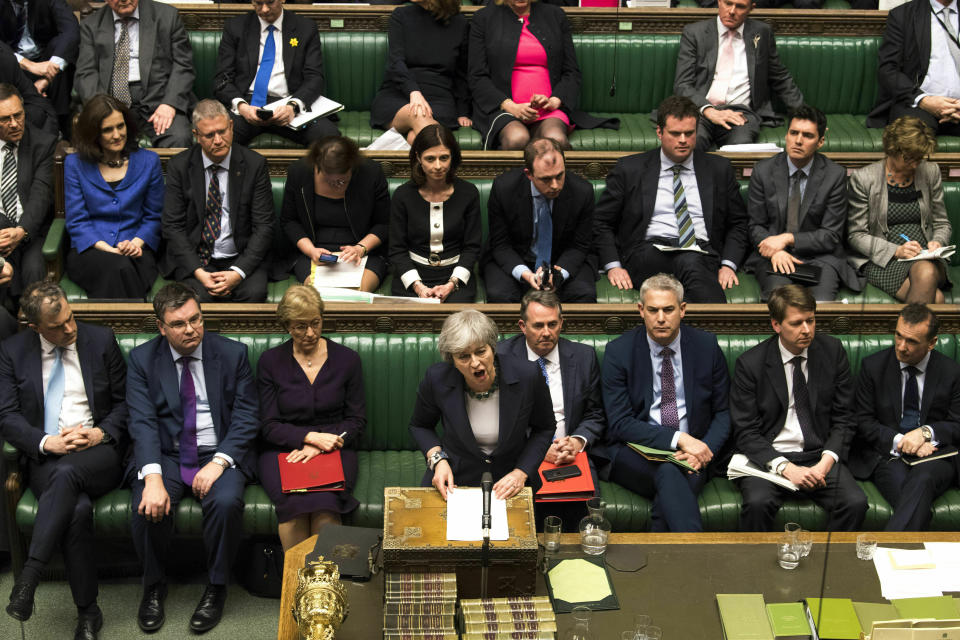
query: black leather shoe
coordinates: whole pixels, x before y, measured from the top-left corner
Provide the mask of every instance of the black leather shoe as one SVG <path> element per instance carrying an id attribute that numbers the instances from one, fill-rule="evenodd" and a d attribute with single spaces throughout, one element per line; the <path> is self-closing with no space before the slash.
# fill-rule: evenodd
<path id="1" fill-rule="evenodd" d="M 103 619 L 102 612 L 98 610 L 94 613 L 90 614 L 80 614 L 75 632 L 74 640 L 97 640 L 97 634 L 103 624 Z"/>
<path id="2" fill-rule="evenodd" d="M 154 632 L 160 629 L 164 623 L 165 619 L 164 606 L 164 601 L 167 595 L 167 584 L 160 582 L 145 588 L 138 611 L 138 624 L 143 631 L 149 633 Z"/>
<path id="3" fill-rule="evenodd" d="M 225 585 L 218 585 L 208 584 L 190 621 L 190 629 L 197 633 L 204 633 L 214 628 L 221 619 L 227 595 L 227 589 Z"/>
<path id="4" fill-rule="evenodd" d="M 33 612 L 34 604 L 34 595 L 37 585 L 26 581 L 16 581 L 10 595 L 10 601 L 6 608 L 6 612 L 15 619 L 22 622 L 29 620 Z"/>

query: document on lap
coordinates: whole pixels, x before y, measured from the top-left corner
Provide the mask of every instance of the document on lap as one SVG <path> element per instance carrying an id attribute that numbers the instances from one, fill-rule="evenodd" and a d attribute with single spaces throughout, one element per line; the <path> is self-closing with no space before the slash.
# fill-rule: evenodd
<path id="1" fill-rule="evenodd" d="M 459 487 L 448 491 L 446 506 L 447 512 L 447 532 L 446 537 L 448 541 L 479 541 L 483 539 L 482 527 L 483 503 L 483 497 L 481 488 L 467 488 Z M 490 540 L 509 540 L 509 534 L 506 505 L 507 501 L 491 496 L 491 525 Z"/>
<path id="2" fill-rule="evenodd" d="M 307 111 L 302 111 L 291 120 L 286 126 L 291 129 L 297 130 L 307 125 L 310 121 L 336 113 L 344 109 L 344 105 L 323 96 L 320 96 L 312 103 Z M 263 107 L 266 110 L 274 111 L 278 108 L 287 104 L 290 100 L 289 97 L 280 99 Z"/>
<path id="3" fill-rule="evenodd" d="M 695 252 L 707 255 L 710 253 L 695 245 L 688 247 L 683 247 L 659 244 L 653 244 L 654 247 L 663 252 L 675 252 L 686 251 Z"/>

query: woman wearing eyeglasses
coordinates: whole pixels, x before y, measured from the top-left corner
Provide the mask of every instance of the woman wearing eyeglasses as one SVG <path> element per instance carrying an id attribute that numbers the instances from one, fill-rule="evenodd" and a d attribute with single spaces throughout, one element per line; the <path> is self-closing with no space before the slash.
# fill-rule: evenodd
<path id="1" fill-rule="evenodd" d="M 312 144 L 306 156 L 290 165 L 284 192 L 281 220 L 285 233 L 299 251 L 290 265 L 296 278 L 302 282 L 310 278 L 312 268 L 322 269 L 331 264 L 321 258 L 337 252 L 339 261 L 359 264 L 363 258 L 367 259 L 360 287 L 363 291 L 374 292 L 386 274 L 387 264 L 385 259 L 390 207 L 390 200 L 386 180 L 378 163 L 362 157 L 355 142 L 347 137 L 336 136 L 324 138 Z"/>
<path id="2" fill-rule="evenodd" d="M 260 481 L 274 504 L 279 524 L 279 534 L 284 550 L 317 533 L 325 523 L 340 523 L 340 516 L 355 509 L 359 503 L 351 494 L 357 478 L 357 456 L 354 447 L 366 425 L 364 389 L 359 354 L 321 336 L 324 302 L 313 287 L 297 285 L 289 288 L 277 308 L 278 320 L 291 336 L 290 340 L 263 353 L 257 365 L 260 403 L 262 449 L 259 461 Z M 345 479 L 345 491 L 317 491 L 302 493 L 283 493 L 280 480 L 278 454 L 285 454 L 286 462 L 300 464 L 339 448 Z"/>

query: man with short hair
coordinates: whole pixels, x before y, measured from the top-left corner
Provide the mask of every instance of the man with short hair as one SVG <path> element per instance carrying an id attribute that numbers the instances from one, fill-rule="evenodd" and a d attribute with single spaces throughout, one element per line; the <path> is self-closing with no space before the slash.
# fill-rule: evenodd
<path id="1" fill-rule="evenodd" d="M 81 40 L 75 78 L 76 92 L 83 102 L 98 94 L 110 94 L 131 108 L 140 131 L 149 137 L 153 147 L 188 147 L 191 143 L 191 132 L 187 115 L 195 100 L 192 90 L 195 76 L 190 41 L 176 8 L 155 0 L 106 0 L 106 4 L 81 21 Z"/>
<path id="2" fill-rule="evenodd" d="M 488 302 L 518 302 L 527 290 L 555 290 L 562 303 L 596 302 L 596 266 L 589 255 L 592 242 L 594 198 L 592 185 L 581 177 L 566 172 L 563 148 L 553 138 L 539 138 L 528 143 L 524 151 L 524 168 L 515 168 L 495 178 L 488 203 L 489 241 L 484 257 L 484 277 Z"/>
<path id="3" fill-rule="evenodd" d="M 166 277 L 184 282 L 196 291 L 201 302 L 219 301 L 262 302 L 266 299 L 268 267 L 267 257 L 273 233 L 273 201 L 266 161 L 263 156 L 233 142 L 233 123 L 225 107 L 215 100 L 207 99 L 198 103 L 192 116 L 197 144 L 173 157 L 168 163 L 166 174 L 166 192 L 163 216 L 163 234 L 167 244 L 161 268 Z"/>
<path id="4" fill-rule="evenodd" d="M 765 470 L 779 475 L 797 486 L 800 494 L 811 499 L 828 512 L 828 530 L 852 531 L 859 527 L 867 508 L 867 500 L 843 461 L 855 424 L 852 384 L 847 356 L 839 340 L 816 332 L 816 302 L 810 291 L 799 285 L 791 284 L 775 289 L 768 301 L 772 326 L 776 334 L 742 354 L 736 361 L 729 406 L 737 451 Z M 769 531 L 785 497 L 793 492 L 763 478 L 748 476 L 737 481 L 743 498 L 740 519 L 740 531 Z"/>
<path id="5" fill-rule="evenodd" d="M 186 492 L 193 492 L 203 511 L 203 537 L 207 558 L 208 584 L 190 622 L 191 632 L 202 633 L 214 628 L 222 617 L 230 571 L 241 540 L 244 486 L 253 475 L 256 462 L 254 443 L 258 429 L 258 399 L 245 345 L 212 333 L 206 334 L 197 294 L 188 286 L 173 282 L 157 292 L 153 303 L 160 335 L 130 352 L 127 394 L 134 453 L 130 469 L 133 513 L 132 528 L 134 545 L 144 566 L 143 593 L 138 612 L 138 624 L 145 633 L 158 630 L 165 622 L 164 603 L 167 592 L 165 564 L 173 534 L 172 514 Z"/>
<path id="6" fill-rule="evenodd" d="M 254 11 L 230 18 L 224 23 L 213 84 L 216 98 L 232 110 L 237 142 L 244 145 L 261 133 L 272 133 L 303 145 L 307 145 L 326 136 L 337 135 L 339 131 L 329 117 L 314 118 L 300 130 L 288 128 L 288 123 L 311 106 L 324 92 L 322 50 L 317 26 L 314 20 L 284 10 L 284 0 L 252 0 Z M 273 111 L 270 117 L 260 118 L 257 111 L 281 98 L 288 98 L 287 102 Z"/>
<path id="7" fill-rule="evenodd" d="M 125 361 L 111 329 L 77 322 L 61 288 L 52 282 L 36 282 L 27 287 L 21 299 L 21 310 L 31 328 L 4 341 L 0 347 L 0 435 L 26 459 L 27 484 L 39 500 L 27 561 L 14 585 L 5 611 L 16 620 L 27 621 L 33 613 L 34 594 L 43 570 L 58 548 L 62 551 L 73 599 L 79 613 L 75 639 L 95 639 L 104 619 L 97 603 L 97 573 L 94 555 L 93 500 L 115 488 L 121 480 L 123 455 L 127 441 L 127 407 L 125 401 Z"/>
<path id="8" fill-rule="evenodd" d="M 642 283 L 638 307 L 645 327 L 632 329 L 607 345 L 602 370 L 603 399 L 608 419 L 608 453 L 611 460 L 608 479 L 653 500 L 651 531 L 692 532 L 703 531 L 697 497 L 711 474 L 710 462 L 726 441 L 729 431 L 729 414 L 727 404 L 729 380 L 725 358 L 714 335 L 688 326 L 680 326 L 685 313 L 684 287 L 677 279 L 666 274 L 656 274 Z M 690 465 L 695 471 L 687 471 L 671 462 L 650 461 L 629 447 L 629 443 L 675 452 L 676 458 Z"/>
<path id="9" fill-rule="evenodd" d="M 930 523 L 932 502 L 956 481 L 960 457 L 931 460 L 911 466 L 905 463 L 903 454 L 920 459 L 928 458 L 944 446 L 960 444 L 960 364 L 935 350 L 939 326 L 938 317 L 925 305 L 913 303 L 905 306 L 899 313 L 893 346 L 863 358 L 856 392 L 857 434 L 851 449 L 850 467 L 856 477 L 873 482 L 894 510 L 885 530 L 894 531 L 924 531 Z"/>
<path id="10" fill-rule="evenodd" d="M 781 122 L 772 109 L 772 97 L 776 95 L 787 108 L 797 108 L 804 100 L 789 72 L 781 63 L 778 57 L 773 29 L 764 22 L 747 18 L 754 6 L 753 0 L 718 0 L 718 17 L 685 25 L 682 33 L 675 74 L 674 93 L 689 98 L 696 104 L 702 116 L 697 133 L 697 150 L 708 151 L 722 146 L 755 142 L 761 126 L 778 126 Z"/>
<path id="11" fill-rule="evenodd" d="M 596 241 L 601 267 L 605 269 L 610 283 L 620 289 L 630 289 L 657 273 L 671 273 L 682 283 L 690 302 L 726 303 L 724 290 L 739 283 L 736 271 L 747 250 L 746 213 L 732 166 L 725 158 L 696 150 L 698 110 L 689 99 L 671 95 L 659 105 L 657 134 L 662 147 L 650 151 L 621 158 L 607 176 L 605 189 L 596 208 L 595 221 Z"/>
<path id="12" fill-rule="evenodd" d="M 818 152 L 824 143 L 827 124 L 825 115 L 814 107 L 802 105 L 790 113 L 783 152 L 757 162 L 750 177 L 748 205 L 750 239 L 755 248 L 747 258 L 746 267 L 753 270 L 761 287 L 762 300 L 766 300 L 774 289 L 792 282 L 799 264 L 821 269 L 817 284 L 800 283 L 810 287 L 817 301 L 833 301 L 841 283 L 858 292 L 864 284 L 854 268 L 848 264 L 843 241 L 847 216 L 846 169 Z"/>

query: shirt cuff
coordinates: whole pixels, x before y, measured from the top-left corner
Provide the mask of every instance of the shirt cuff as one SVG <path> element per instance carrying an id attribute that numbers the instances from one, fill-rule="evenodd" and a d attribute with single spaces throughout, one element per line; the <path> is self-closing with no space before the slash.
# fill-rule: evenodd
<path id="1" fill-rule="evenodd" d="M 527 272 L 532 271 L 525 265 L 521 264 L 514 267 L 511 273 L 515 280 L 519 282 L 522 281 L 522 275 Z"/>
<path id="2" fill-rule="evenodd" d="M 46 455 L 47 453 L 44 448 L 44 445 L 46 441 L 50 436 L 50 434 L 47 434 L 42 437 L 40 442 L 39 445 L 39 451 L 41 455 Z"/>
<path id="3" fill-rule="evenodd" d="M 61 70 L 61 71 L 65 69 L 68 63 L 62 58 L 58 56 L 51 56 L 50 61 L 56 64 Z"/>
<path id="4" fill-rule="evenodd" d="M 727 266 L 736 272 L 737 270 L 737 265 L 731 261 L 727 260 L 723 260 L 721 263 L 722 266 Z"/>
<path id="5" fill-rule="evenodd" d="M 772 460 L 767 464 L 768 471 L 775 474 L 777 468 L 781 463 L 785 462 L 789 462 L 786 457 L 782 456 L 778 456 Z"/>
<path id="6" fill-rule="evenodd" d="M 231 110 L 239 116 L 238 106 L 247 101 L 242 98 L 234 98 L 231 102 Z"/>
<path id="7" fill-rule="evenodd" d="M 582 441 L 583 445 L 582 446 L 581 451 L 585 451 L 588 443 L 586 438 L 584 436 L 578 435 L 574 435 L 569 437 L 574 438 L 575 438 L 581 441 Z"/>
<path id="8" fill-rule="evenodd" d="M 24 56 L 20 54 L 15 52 L 14 54 L 18 63 L 19 64 L 24 58 Z"/>
<path id="9" fill-rule="evenodd" d="M 825 450 L 824 449 L 823 454 L 827 455 L 833 458 L 835 464 L 840 462 L 839 461 L 839 455 L 834 452 L 830 450 Z"/>
<path id="10" fill-rule="evenodd" d="M 917 108 L 919 108 L 919 104 L 923 98 L 924 98 L 930 95 L 931 94 L 925 93 L 920 93 L 914 100 L 912 106 L 912 107 Z"/>
<path id="11" fill-rule="evenodd" d="M 892 448 L 889 454 L 895 457 L 900 457 L 900 452 L 898 446 L 905 434 L 896 434 L 893 439 Z"/>
<path id="12" fill-rule="evenodd" d="M 453 271 L 452 276 L 457 278 L 464 284 L 468 284 L 471 274 L 469 270 L 460 266 L 456 266 Z"/>
<path id="13" fill-rule="evenodd" d="M 240 275 L 242 279 L 243 279 L 247 278 L 243 270 L 236 266 L 231 266 L 230 269 L 236 272 Z"/>
<path id="14" fill-rule="evenodd" d="M 298 98 L 291 97 L 287 101 L 287 103 L 292 102 L 298 105 L 299 109 L 298 113 L 302 113 L 306 112 L 307 108 L 303 101 Z"/>
<path id="15" fill-rule="evenodd" d="M 620 261 L 612 261 L 604 266 L 604 271 L 609 271 L 615 268 L 622 268 L 622 265 Z"/>
<path id="16" fill-rule="evenodd" d="M 417 270 L 415 269 L 411 269 L 404 273 L 400 277 L 401 281 L 404 287 L 408 289 L 414 282 L 421 279 Z"/>
<path id="17" fill-rule="evenodd" d="M 155 474 L 162 475 L 162 471 L 160 463 L 150 463 L 145 465 L 138 473 L 138 480 L 143 480 L 147 475 Z"/>
<path id="18" fill-rule="evenodd" d="M 570 279 L 568 278 L 570 278 L 569 272 L 561 267 L 559 269 L 565 281 Z"/>
<path id="19" fill-rule="evenodd" d="M 670 443 L 671 448 L 675 450 L 677 449 L 677 445 L 679 438 L 680 432 L 678 429 L 673 436 L 671 440 L 671 445 Z"/>
<path id="20" fill-rule="evenodd" d="M 214 455 L 214 457 L 220 457 L 230 463 L 230 467 L 233 468 L 236 466 L 234 461 L 232 457 L 218 450 Z"/>

